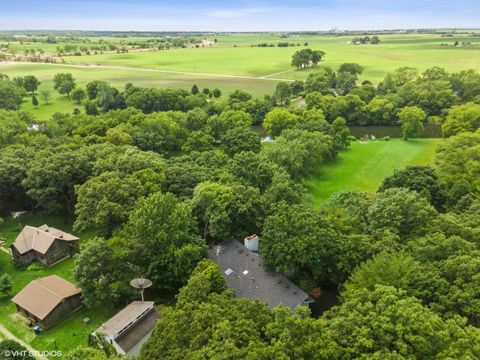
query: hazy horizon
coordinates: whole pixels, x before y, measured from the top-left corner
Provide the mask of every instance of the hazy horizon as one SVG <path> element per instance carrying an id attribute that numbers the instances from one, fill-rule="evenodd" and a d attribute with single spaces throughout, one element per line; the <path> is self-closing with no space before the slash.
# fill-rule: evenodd
<path id="1" fill-rule="evenodd" d="M 73 1 L 46 0 L 39 6 L 38 2 L 27 0 L 21 2 L 9 0 L 0 0 L 0 30 L 26 31 L 31 30 L 142 31 L 258 32 L 283 31 L 325 31 L 335 28 L 343 30 L 378 30 L 460 28 L 465 29 L 479 28 L 480 5 L 473 0 L 459 0 L 456 4 L 446 0 L 406 0 L 393 3 L 377 0 L 356 1 L 352 0 L 323 1 L 301 0 L 293 4 L 289 1 L 281 0 L 248 1 L 250 0 L 230 1 L 207 0 L 200 3 L 189 0 L 180 0 L 173 4 L 161 1 L 143 0 L 132 1 L 128 0 Z"/>

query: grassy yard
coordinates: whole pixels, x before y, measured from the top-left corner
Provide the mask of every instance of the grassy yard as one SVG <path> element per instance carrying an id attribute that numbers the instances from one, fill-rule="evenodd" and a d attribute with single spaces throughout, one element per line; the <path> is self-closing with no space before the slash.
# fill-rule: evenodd
<path id="1" fill-rule="evenodd" d="M 30 268 L 16 269 L 13 265 L 10 255 L 0 250 L 0 273 L 7 273 L 12 276 L 14 285 L 10 297 L 0 297 L 0 323 L 17 337 L 28 343 L 36 350 L 61 350 L 64 354 L 80 345 L 87 345 L 87 335 L 99 326 L 114 314 L 116 309 L 108 308 L 81 309 L 53 328 L 36 336 L 28 325 L 28 321 L 16 312 L 15 306 L 9 299 L 31 281 L 37 278 L 55 274 L 70 281 L 74 281 L 72 273 L 73 259 L 68 259 L 48 268 L 41 268 L 37 270 Z M 56 227 L 68 232 L 71 231 L 72 222 L 65 224 L 61 217 L 27 214 L 21 217 L 22 225 L 32 225 L 37 226 L 46 223 L 50 226 Z M 18 221 L 8 218 L 0 226 L 0 236 L 7 240 L 3 246 L 4 250 L 14 241 L 19 232 L 19 226 Z M 92 235 L 86 234 L 76 234 L 83 240 Z M 82 320 L 87 317 L 91 319 L 90 323 L 86 326 Z"/>
<path id="2" fill-rule="evenodd" d="M 441 139 L 417 139 L 406 141 L 398 139 L 386 141 L 373 141 L 366 143 L 358 141 L 352 143 L 350 148 L 340 153 L 335 161 L 321 165 L 306 184 L 309 190 L 312 202 L 317 205 L 321 205 L 333 194 L 340 191 L 352 191 L 375 192 L 385 177 L 390 175 L 396 170 L 411 165 L 418 165 L 433 164 L 435 150 Z"/>

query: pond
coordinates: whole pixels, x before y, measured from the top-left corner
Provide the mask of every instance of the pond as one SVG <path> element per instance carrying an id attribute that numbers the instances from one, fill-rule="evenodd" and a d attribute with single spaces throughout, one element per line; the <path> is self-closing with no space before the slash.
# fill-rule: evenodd
<path id="1" fill-rule="evenodd" d="M 378 138 L 382 138 L 387 136 L 393 138 L 402 138 L 403 136 L 402 131 L 400 125 L 349 125 L 349 129 L 352 135 L 358 138 L 364 137 L 368 135 L 370 136 L 372 135 Z M 442 132 L 441 125 L 437 124 L 425 124 L 424 127 L 425 129 L 423 133 L 420 137 L 423 138 L 442 138 Z"/>
<path id="2" fill-rule="evenodd" d="M 377 138 L 382 138 L 387 136 L 393 138 L 403 138 L 402 131 L 400 125 L 349 125 L 348 127 L 352 135 L 358 138 L 364 137 L 367 135 L 373 135 Z M 424 133 L 419 137 L 424 138 L 442 138 L 442 130 L 440 124 L 425 124 L 424 127 L 425 128 Z M 263 138 L 267 136 L 267 135 L 262 126 L 254 126 L 253 129 L 259 136 Z"/>

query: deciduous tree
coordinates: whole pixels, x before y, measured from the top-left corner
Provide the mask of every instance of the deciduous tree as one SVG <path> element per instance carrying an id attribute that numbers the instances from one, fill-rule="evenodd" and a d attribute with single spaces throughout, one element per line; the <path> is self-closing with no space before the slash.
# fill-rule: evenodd
<path id="1" fill-rule="evenodd" d="M 53 81 L 54 85 L 54 89 L 58 91 L 61 95 L 62 95 L 66 94 L 70 99 L 70 94 L 75 87 L 76 87 L 76 83 L 74 78 L 72 74 L 68 73 L 60 73 L 55 75 Z"/>
<path id="2" fill-rule="evenodd" d="M 404 107 L 398 114 L 399 120 L 402 130 L 405 141 L 409 138 L 419 136 L 423 132 L 424 128 L 423 123 L 426 118 L 426 114 L 423 110 L 416 106 Z"/>

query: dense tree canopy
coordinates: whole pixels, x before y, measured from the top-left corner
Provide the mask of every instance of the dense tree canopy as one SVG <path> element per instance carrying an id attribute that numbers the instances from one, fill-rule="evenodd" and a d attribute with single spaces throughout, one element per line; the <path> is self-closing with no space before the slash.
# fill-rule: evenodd
<path id="1" fill-rule="evenodd" d="M 470 103 L 465 103 L 467 104 L 459 105 L 454 107 L 449 110 L 448 115 L 442 128 L 445 136 L 447 137 L 458 134 L 462 132 L 469 131 L 474 131 L 480 128 L 480 104 Z"/>
<path id="2" fill-rule="evenodd" d="M 110 242 L 102 238 L 94 238 L 82 247 L 82 251 L 75 258 L 75 264 L 73 274 L 76 281 L 82 290 L 82 298 L 85 304 L 90 307 L 103 303 L 112 304 L 118 304 L 126 297 L 132 293 L 132 289 L 128 282 L 135 274 L 134 269 L 124 261 L 122 252 L 115 251 Z"/>
<path id="3" fill-rule="evenodd" d="M 478 131 L 474 133 L 465 132 L 449 139 L 443 144 L 439 146 L 438 153 L 436 160 L 439 177 L 446 185 L 451 205 L 463 200 L 470 201 L 469 199 L 478 197 L 480 193 L 480 175 L 479 171 L 480 141 L 480 133 Z"/>
<path id="4" fill-rule="evenodd" d="M 86 155 L 67 147 L 59 147 L 55 149 L 47 148 L 36 153 L 27 174 L 22 183 L 29 196 L 37 202 L 38 206 L 52 213 L 59 211 L 63 211 L 65 215 L 71 214 L 73 211 L 75 200 L 74 186 L 82 183 L 87 180 L 91 170 L 91 163 Z"/>
<path id="5" fill-rule="evenodd" d="M 77 199 L 75 211 L 76 216 L 75 229 L 79 231 L 91 228 L 98 229 L 104 236 L 110 236 L 114 228 L 123 223 L 127 219 L 129 214 L 133 209 L 138 198 L 144 193 L 142 185 L 139 179 L 134 176 L 126 176 L 116 172 L 104 172 L 100 175 L 90 179 L 83 184 L 76 187 L 76 191 Z"/>
<path id="6" fill-rule="evenodd" d="M 19 111 L 0 110 L 0 217 L 17 210 L 38 210 L 75 219 L 75 229 L 82 239 L 80 253 L 75 256 L 73 274 L 87 306 L 124 304 L 135 297 L 128 280 L 142 275 L 153 280 L 152 297 L 158 300 L 179 290 L 175 305 L 167 306 L 141 357 L 147 359 L 188 359 L 211 358 L 254 359 L 473 359 L 479 357 L 478 283 L 480 242 L 480 138 L 478 118 L 479 74 L 470 71 L 452 74 L 436 67 L 419 74 L 414 68 L 401 68 L 386 77 L 377 87 L 357 79 L 363 67 L 349 62 L 335 71 L 323 66 L 308 75 L 307 80 L 279 84 L 276 93 L 259 100 L 241 89 L 217 98 L 212 91 L 142 88 L 128 84 L 121 90 L 99 80 L 86 84 L 85 114 L 56 114 L 48 119 L 35 119 Z M 447 139 L 439 146 L 434 165 L 403 168 L 386 177 L 376 193 L 343 192 L 314 207 L 306 194 L 305 180 L 352 142 L 347 125 L 400 124 L 408 138 L 419 133 L 425 122 L 442 126 Z M 314 296 L 328 287 L 341 290 L 341 302 L 317 320 L 310 317 L 306 309 L 300 308 L 294 313 L 282 306 L 272 310 L 263 303 L 234 298 L 217 267 L 204 259 L 207 247 L 233 236 L 239 238 L 255 233 L 260 235 L 260 252 L 267 267 L 283 273 Z M 24 77 L 10 81 L 1 76 L 0 89 L 16 90 L 5 99 L 9 109 L 17 109 L 23 95 L 29 96 Z M 60 83 L 73 81 L 66 73 L 58 75 L 58 90 L 80 100 Z M 103 359 L 97 351 L 80 349 L 71 356 Z M 309 54 L 308 66 L 315 66 L 324 55 L 303 51 Z M 260 124 L 272 139 L 260 140 Z M 286 106 L 293 96 L 305 98 L 297 104 Z M 87 241 L 82 234 L 97 235 Z"/>
<path id="7" fill-rule="evenodd" d="M 373 289 L 361 289 L 351 292 L 341 305 L 335 307 L 319 320 L 310 319 L 304 309 L 298 308 L 295 315 L 281 306 L 271 310 L 258 301 L 250 302 L 244 299 L 235 299 L 230 292 L 225 290 L 222 276 L 217 266 L 209 262 L 201 262 L 192 275 L 187 285 L 181 290 L 175 307 L 165 310 L 152 336 L 142 349 L 141 359 L 194 359 L 200 357 L 248 359 L 340 359 L 349 358 L 396 359 L 423 358 L 428 359 L 473 358 L 479 357 L 480 330 L 467 325 L 460 319 L 446 321 L 421 304 L 419 300 L 392 286 L 375 285 Z"/>
<path id="8" fill-rule="evenodd" d="M 440 184 L 434 168 L 427 166 L 411 166 L 401 170 L 395 171 L 394 174 L 384 179 L 382 184 L 379 189 L 380 192 L 390 188 L 398 188 L 403 187 L 415 191 L 426 198 L 437 210 L 441 211 L 445 204 L 445 196 L 443 188 Z"/>
<path id="9" fill-rule="evenodd" d="M 11 81 L 7 78 L 3 78 L 0 73 L 0 109 L 7 110 L 18 110 L 22 102 L 22 97 L 20 89 Z"/>
<path id="10" fill-rule="evenodd" d="M 274 109 L 267 114 L 263 123 L 263 127 L 268 134 L 275 137 L 280 135 L 283 130 L 293 128 L 298 122 L 298 116 L 295 115 L 284 109 Z"/>
<path id="11" fill-rule="evenodd" d="M 192 215 L 192 211 L 189 204 L 178 200 L 171 194 L 162 194 L 157 192 L 138 202 L 128 221 L 118 235 L 112 246 L 125 253 L 127 261 L 137 269 L 139 274 L 143 274 L 154 282 L 156 288 L 162 289 L 174 289 L 183 284 L 196 264 L 202 258 L 205 246 L 196 233 L 196 222 Z"/>

